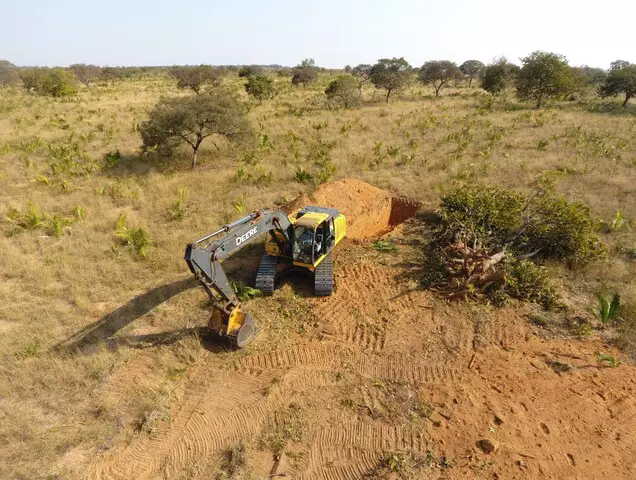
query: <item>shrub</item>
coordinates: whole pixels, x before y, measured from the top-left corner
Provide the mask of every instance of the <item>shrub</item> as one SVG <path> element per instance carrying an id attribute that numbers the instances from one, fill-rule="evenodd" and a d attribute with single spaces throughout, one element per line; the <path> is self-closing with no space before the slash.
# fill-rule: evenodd
<path id="1" fill-rule="evenodd" d="M 242 78 L 246 78 L 255 75 L 261 75 L 263 71 L 262 67 L 257 66 L 253 65 L 251 66 L 244 66 L 239 69 L 238 73 L 238 77 Z"/>
<path id="2" fill-rule="evenodd" d="M 325 91 L 327 98 L 331 101 L 341 105 L 346 109 L 359 103 L 360 101 L 360 95 L 356 79 L 348 75 L 340 76 L 329 84 Z"/>
<path id="3" fill-rule="evenodd" d="M 21 72 L 21 78 L 24 86 L 27 90 L 31 90 L 41 95 L 46 95 L 56 97 L 62 97 L 74 95 L 77 91 L 73 75 L 68 71 L 61 68 L 56 68 L 50 69 L 46 68 L 31 68 Z"/>
<path id="4" fill-rule="evenodd" d="M 259 75 L 253 75 L 248 77 L 248 80 L 245 86 L 245 89 L 248 94 L 258 100 L 260 105 L 264 99 L 269 99 L 274 97 L 276 92 L 273 80 L 267 76 Z"/>
<path id="5" fill-rule="evenodd" d="M 120 239 L 123 244 L 131 248 L 131 250 L 141 258 L 146 258 L 152 242 L 149 232 L 143 228 L 139 227 L 131 228 L 127 226 L 127 219 L 124 213 L 121 213 L 117 220 L 115 233 L 116 237 Z"/>
<path id="6" fill-rule="evenodd" d="M 547 310 L 552 309 L 560 304 L 558 293 L 550 279 L 549 273 L 546 267 L 537 265 L 529 260 L 523 260 L 506 265 L 505 272 L 505 282 L 503 286 L 503 293 L 507 296 L 518 299 L 528 301 L 542 305 Z"/>

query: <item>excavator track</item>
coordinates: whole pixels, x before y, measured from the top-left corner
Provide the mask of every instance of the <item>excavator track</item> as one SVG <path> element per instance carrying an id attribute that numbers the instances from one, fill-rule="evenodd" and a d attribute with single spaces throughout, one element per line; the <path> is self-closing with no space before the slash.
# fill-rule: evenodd
<path id="1" fill-rule="evenodd" d="M 255 287 L 265 295 L 271 295 L 273 294 L 275 279 L 279 257 L 264 254 L 261 261 L 257 274 L 255 283 Z"/>
<path id="2" fill-rule="evenodd" d="M 332 253 L 330 252 L 316 268 L 314 272 L 315 288 L 315 296 L 330 296 L 333 292 L 333 266 Z"/>

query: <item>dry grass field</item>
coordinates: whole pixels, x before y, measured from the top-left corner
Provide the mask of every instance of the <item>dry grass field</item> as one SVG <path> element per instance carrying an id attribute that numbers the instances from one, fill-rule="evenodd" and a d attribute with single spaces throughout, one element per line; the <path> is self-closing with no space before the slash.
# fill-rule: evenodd
<path id="1" fill-rule="evenodd" d="M 151 77 L 83 88 L 77 97 L 63 100 L 35 96 L 16 89 L 0 89 L 0 478 L 268 478 L 273 454 L 284 453 L 278 471 L 299 478 L 636 478 L 633 463 L 636 408 L 631 354 L 636 350 L 636 254 L 636 109 L 590 97 L 537 110 L 504 96 L 489 110 L 486 95 L 475 87 L 450 87 L 436 100 L 432 89 L 417 85 L 384 102 L 384 93 L 366 88 L 362 107 L 346 110 L 329 108 L 322 93 L 330 78 L 325 73 L 314 86 L 292 88 L 288 78 L 277 78 L 280 95 L 260 105 L 244 96 L 260 142 L 251 150 L 205 143 L 198 168 L 191 171 L 188 150 L 168 159 L 140 155 L 139 124 L 162 95 L 184 95 L 169 78 Z M 262 336 L 245 351 L 231 351 L 213 342 L 203 328 L 209 315 L 207 297 L 192 278 L 182 257 L 185 244 L 247 211 L 286 203 L 314 187 L 298 180 L 300 170 L 327 181 L 350 177 L 422 202 L 424 213 L 436 210 L 440 196 L 457 185 L 479 182 L 530 191 L 539 175 L 554 176 L 558 192 L 572 200 L 583 200 L 607 227 L 601 227 L 609 258 L 577 271 L 551 266 L 568 309 L 547 314 L 524 304 L 497 310 L 482 304 L 449 304 L 418 287 L 422 219 L 411 221 L 390 234 L 399 248 L 394 254 L 374 251 L 370 239 L 338 246 L 335 295 L 327 300 L 313 299 L 308 281 L 296 277 L 278 288 L 273 297 L 252 299 L 246 304 L 263 326 Z M 592 319 L 596 293 L 620 293 L 624 303 L 622 327 L 587 332 L 571 327 Z M 153 241 L 144 258 L 114 235 L 122 213 L 129 227 L 145 227 Z M 234 279 L 250 283 L 261 253 L 256 246 L 226 262 Z M 495 437 L 502 447 L 490 457 L 474 446 L 483 436 Z M 616 368 L 603 368 L 596 359 L 600 352 L 610 353 L 622 363 Z M 241 90 L 243 79 L 227 77 L 224 82 Z M 611 228 L 619 210 L 625 222 L 620 228 Z"/>

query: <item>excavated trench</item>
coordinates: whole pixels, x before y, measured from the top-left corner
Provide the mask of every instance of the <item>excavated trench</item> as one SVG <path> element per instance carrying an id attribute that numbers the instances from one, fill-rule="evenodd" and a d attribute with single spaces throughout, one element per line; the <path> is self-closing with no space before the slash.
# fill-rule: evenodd
<path id="1" fill-rule="evenodd" d="M 322 184 L 314 191 L 311 198 L 306 195 L 301 196 L 285 207 L 288 212 L 306 205 L 314 205 L 338 209 L 347 218 L 347 237 L 354 239 L 373 237 L 386 233 L 415 215 L 422 205 L 416 200 L 400 197 L 394 197 L 388 192 L 356 179 L 345 179 Z"/>

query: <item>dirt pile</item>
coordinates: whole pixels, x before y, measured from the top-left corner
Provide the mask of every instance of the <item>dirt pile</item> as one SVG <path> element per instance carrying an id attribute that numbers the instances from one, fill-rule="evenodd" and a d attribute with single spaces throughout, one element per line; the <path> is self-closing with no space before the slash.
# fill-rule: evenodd
<path id="1" fill-rule="evenodd" d="M 322 184 L 310 195 L 302 195 L 286 206 L 285 210 L 289 212 L 307 205 L 315 205 L 337 209 L 344 214 L 347 220 L 347 237 L 355 239 L 376 236 L 386 233 L 416 214 L 420 207 L 420 203 L 411 199 L 393 196 L 388 192 L 356 179 L 347 178 L 342 180 Z"/>

